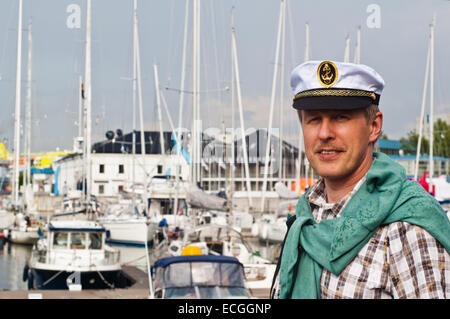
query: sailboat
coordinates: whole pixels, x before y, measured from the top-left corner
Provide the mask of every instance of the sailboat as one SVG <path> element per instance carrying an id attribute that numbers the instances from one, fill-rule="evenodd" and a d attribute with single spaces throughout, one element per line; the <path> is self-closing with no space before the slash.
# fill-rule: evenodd
<path id="1" fill-rule="evenodd" d="M 22 0 L 19 0 L 18 17 L 17 63 L 16 70 L 16 87 L 15 110 L 14 143 L 14 161 L 12 199 L 14 214 L 14 220 L 12 225 L 4 230 L 4 234 L 9 241 L 13 243 L 26 244 L 34 244 L 39 238 L 39 229 L 37 212 L 32 210 L 33 204 L 30 199 L 32 193 L 28 187 L 28 181 L 24 187 L 25 191 L 24 194 L 29 196 L 22 196 L 29 200 L 26 206 L 24 202 L 24 198 L 19 199 L 19 158 L 20 146 L 21 94 L 21 72 L 22 38 Z M 31 24 L 30 22 L 29 39 L 29 56 L 28 65 L 29 85 L 27 111 L 29 112 L 30 103 L 31 67 Z M 26 129 L 30 129 L 29 124 Z M 27 114 L 27 119 L 29 118 L 29 114 Z"/>
<path id="2" fill-rule="evenodd" d="M 230 257 L 236 258 L 244 267 L 246 282 L 246 286 L 250 289 L 269 289 L 271 283 L 276 264 L 260 256 L 245 239 L 240 228 L 238 218 L 244 216 L 235 211 L 228 205 L 226 200 L 208 196 L 199 190 L 197 190 L 197 196 L 189 197 L 193 194 L 188 192 L 190 205 L 194 207 L 199 207 L 201 216 L 205 222 L 201 224 L 192 223 L 187 225 L 180 237 L 172 239 L 166 246 L 161 246 L 155 253 L 156 258 L 167 256 L 180 256 L 187 247 L 196 246 L 200 252 L 202 256 L 212 255 Z M 242 105 L 240 97 L 239 74 L 237 60 L 237 51 L 235 39 L 234 26 L 232 22 L 232 40 L 233 74 L 236 85 L 242 132 L 244 132 Z M 194 20 L 198 18 L 199 0 L 194 1 Z M 195 22 L 194 32 L 198 32 L 198 22 Z M 248 182 L 248 190 L 249 202 L 251 205 L 250 189 Z M 243 145 L 245 151 L 247 149 L 245 139 L 243 137 Z M 218 214 L 216 211 L 227 212 L 229 215 Z M 193 181 L 197 181 L 196 177 L 199 177 L 194 174 Z M 194 76 L 194 84 L 198 78 Z M 194 86 L 198 91 L 198 83 Z M 214 217 L 208 222 L 208 217 Z M 198 108 L 198 103 L 193 105 Z M 198 39 L 198 35 L 193 37 Z M 192 149 L 196 150 L 196 145 Z M 199 206 L 203 206 L 204 210 Z M 220 220 L 224 222 L 217 222 Z"/>
<path id="3" fill-rule="evenodd" d="M 431 194 L 442 204 L 446 204 L 450 202 L 450 183 L 447 182 L 446 176 L 434 177 L 433 140 L 434 142 L 434 39 L 435 41 L 434 33 L 436 22 L 436 17 L 434 14 L 433 21 L 430 26 L 430 34 L 429 43 L 425 73 L 425 77 L 422 98 L 421 112 L 419 124 L 419 134 L 416 153 L 414 180 L 416 180 L 424 187 L 427 192 Z M 429 103 L 430 107 L 429 119 L 430 139 L 428 165 L 429 170 L 427 171 L 419 178 L 418 173 L 419 167 L 424 118 L 426 99 L 428 87 L 428 81 L 430 85 Z"/>
<path id="4" fill-rule="evenodd" d="M 153 240 L 157 233 L 160 222 L 166 209 L 165 203 L 167 198 L 172 198 L 174 195 L 175 187 L 166 194 L 166 189 L 168 185 L 162 185 L 155 183 L 153 178 L 149 181 L 144 167 L 144 174 L 145 176 L 143 185 L 137 185 L 135 178 L 136 138 L 136 131 L 133 131 L 133 149 L 132 154 L 133 158 L 132 179 L 131 186 L 124 190 L 131 198 L 131 200 L 120 199 L 119 203 L 112 204 L 107 210 L 104 215 L 96 218 L 107 230 L 109 234 L 107 241 L 111 243 L 144 247 L 153 243 Z M 140 65 L 140 57 L 137 12 L 137 1 L 134 0 L 133 9 L 133 95 L 133 128 L 136 128 L 136 99 L 139 105 L 140 121 L 141 130 L 140 137 L 142 162 L 145 163 L 145 154 L 146 150 L 144 129 Z M 157 89 L 158 107 L 158 117 L 161 126 L 161 111 L 159 107 L 159 100 L 157 78 L 157 69 L 155 64 L 155 81 Z M 164 154 L 164 137 L 162 131 L 162 127 L 160 127 L 160 136 L 161 154 Z"/>

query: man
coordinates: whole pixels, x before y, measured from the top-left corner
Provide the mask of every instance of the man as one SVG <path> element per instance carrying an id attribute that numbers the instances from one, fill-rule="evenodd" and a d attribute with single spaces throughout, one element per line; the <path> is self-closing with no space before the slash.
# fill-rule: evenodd
<path id="1" fill-rule="evenodd" d="M 291 85 L 295 95 L 293 105 L 297 111 L 302 127 L 306 155 L 311 165 L 321 177 L 299 200 L 296 208 L 295 219 L 291 218 L 281 255 L 278 283 L 275 297 L 289 298 L 450 298 L 450 222 L 439 203 L 416 182 L 407 179 L 403 167 L 391 160 L 388 156 L 374 151 L 374 145 L 382 129 L 383 116 L 378 107 L 384 84 L 382 77 L 373 69 L 364 65 L 326 61 L 308 61 L 293 70 L 291 77 Z"/>

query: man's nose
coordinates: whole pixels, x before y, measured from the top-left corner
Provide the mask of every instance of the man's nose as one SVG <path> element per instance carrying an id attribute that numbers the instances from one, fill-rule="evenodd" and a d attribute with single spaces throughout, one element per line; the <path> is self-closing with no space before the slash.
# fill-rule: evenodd
<path id="1" fill-rule="evenodd" d="M 322 140 L 326 140 L 333 139 L 334 137 L 334 131 L 332 125 L 332 123 L 327 119 L 323 119 L 320 126 L 318 134 L 320 135 L 318 137 Z"/>

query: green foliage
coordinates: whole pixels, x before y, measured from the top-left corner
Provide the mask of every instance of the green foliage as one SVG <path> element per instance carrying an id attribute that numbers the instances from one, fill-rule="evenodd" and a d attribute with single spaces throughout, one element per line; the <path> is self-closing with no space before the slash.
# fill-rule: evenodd
<path id="1" fill-rule="evenodd" d="M 408 154 L 416 154 L 417 150 L 418 142 L 419 137 L 415 130 L 414 130 L 407 133 L 407 137 L 406 138 L 402 138 L 400 139 L 401 145 L 401 149 L 403 149 L 405 155 Z M 421 154 L 429 154 L 429 142 L 426 138 L 422 137 L 421 142 L 420 150 Z"/>
<path id="2" fill-rule="evenodd" d="M 436 156 L 450 157 L 450 125 L 446 122 L 440 119 L 435 122 L 433 129 L 434 129 L 433 150 L 433 155 Z M 401 148 L 405 154 L 411 154 L 415 155 L 417 151 L 417 146 L 419 137 L 415 130 L 411 130 L 413 131 L 408 132 L 406 137 L 400 139 L 401 144 Z M 422 136 L 420 151 L 421 154 L 429 154 L 430 145 L 430 141 Z"/>

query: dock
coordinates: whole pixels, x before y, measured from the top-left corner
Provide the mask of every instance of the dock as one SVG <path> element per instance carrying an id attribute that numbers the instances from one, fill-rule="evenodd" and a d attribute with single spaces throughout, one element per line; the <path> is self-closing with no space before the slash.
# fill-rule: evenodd
<path id="1" fill-rule="evenodd" d="M 148 278 L 148 274 L 134 266 L 123 266 L 122 269 L 125 275 L 133 283 L 129 288 L 121 289 L 99 289 L 97 290 L 89 289 L 77 291 L 65 290 L 0 290 L 0 299 L 148 299 L 150 296 L 150 292 Z M 265 289 L 255 289 L 250 291 L 253 298 L 269 298 L 269 291 Z"/>

